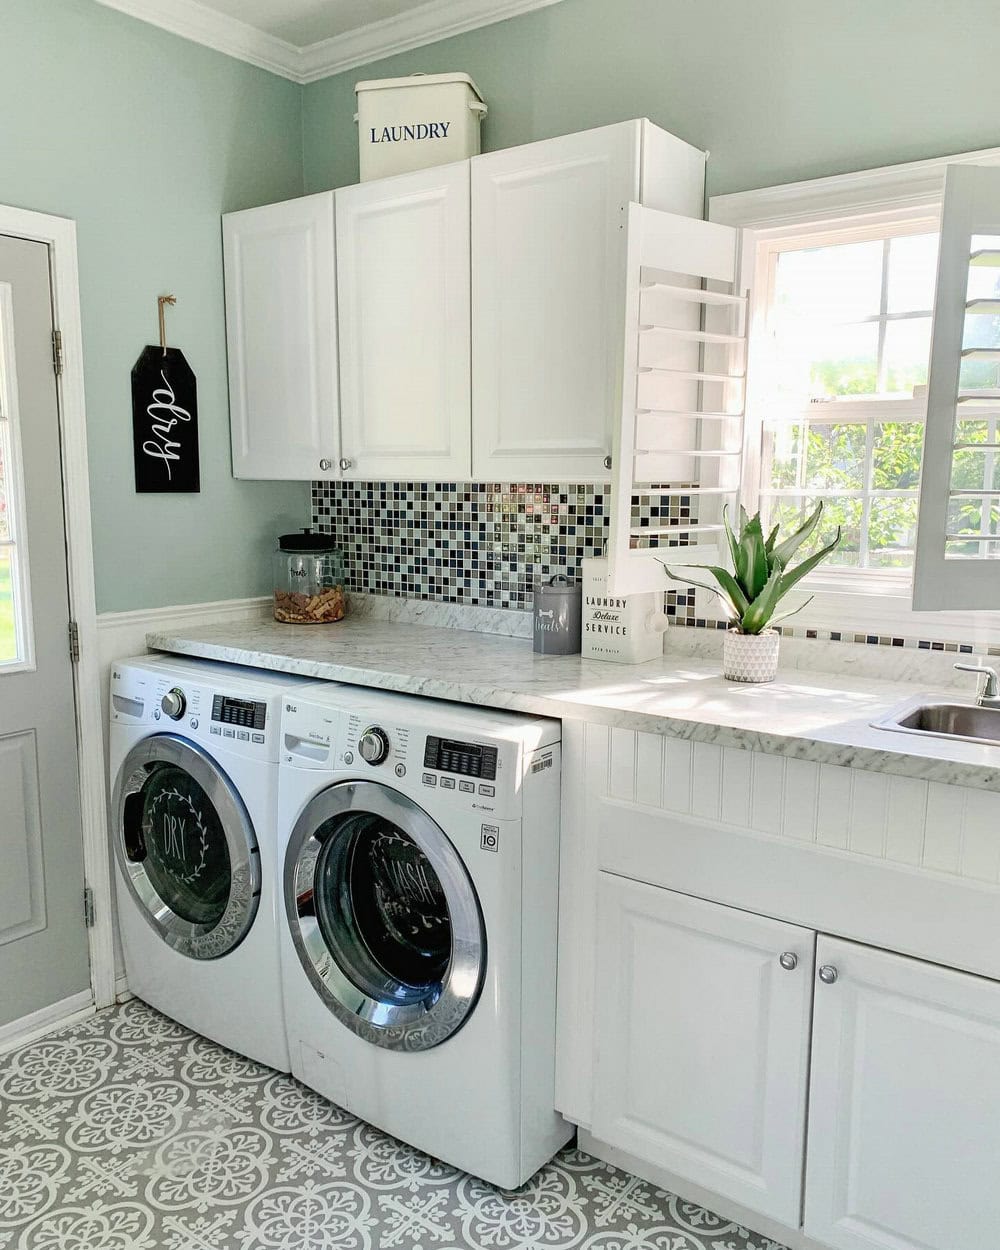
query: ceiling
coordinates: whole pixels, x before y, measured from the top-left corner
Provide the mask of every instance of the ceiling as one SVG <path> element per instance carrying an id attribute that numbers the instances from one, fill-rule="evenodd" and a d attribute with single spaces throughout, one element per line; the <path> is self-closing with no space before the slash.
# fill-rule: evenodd
<path id="1" fill-rule="evenodd" d="M 561 0 L 100 0 L 96 2 L 301 83 L 307 83 L 397 53 L 559 2 Z"/>

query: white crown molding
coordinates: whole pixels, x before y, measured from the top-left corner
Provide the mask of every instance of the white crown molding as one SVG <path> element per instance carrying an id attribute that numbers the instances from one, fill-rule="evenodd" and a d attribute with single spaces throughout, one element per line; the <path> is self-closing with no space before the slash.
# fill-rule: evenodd
<path id="1" fill-rule="evenodd" d="M 1000 164 L 1000 147 L 865 170 L 743 192 L 712 196 L 709 202 L 709 220 L 729 225 L 763 230 L 850 214 L 864 215 L 910 208 L 939 212 L 947 166 L 955 164 Z"/>
<path id="2" fill-rule="evenodd" d="M 302 47 L 268 34 L 240 20 L 223 15 L 196 0 L 96 0 L 100 4 L 303 85 L 427 44 L 555 4 L 561 0 L 431 0 L 398 17 L 381 20 L 343 34 Z"/>
<path id="3" fill-rule="evenodd" d="M 555 4 L 560 0 L 429 0 L 424 4 L 397 17 L 378 21 L 339 36 L 318 42 L 302 50 L 299 82 L 308 83 L 403 52 Z"/>
<path id="4" fill-rule="evenodd" d="M 174 34 L 296 82 L 301 82 L 299 67 L 302 51 L 290 43 L 267 34 L 239 20 L 221 14 L 194 0 L 96 0 L 100 4 Z"/>

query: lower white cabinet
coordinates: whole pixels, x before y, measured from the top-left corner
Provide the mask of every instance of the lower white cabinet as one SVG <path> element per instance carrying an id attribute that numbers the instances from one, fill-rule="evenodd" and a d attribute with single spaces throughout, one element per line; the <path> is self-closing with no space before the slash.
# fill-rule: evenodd
<path id="1" fill-rule="evenodd" d="M 815 998 L 804 1231 L 822 1244 L 841 1250 L 993 1250 L 1000 1244 L 1000 985 L 991 981 L 827 937 L 818 938 L 817 964 L 831 983 L 817 980 Z"/>
<path id="2" fill-rule="evenodd" d="M 594 1135 L 609 1144 L 790 1225 L 799 1225 L 815 934 L 808 930 L 601 872 L 599 886 Z"/>
<path id="3" fill-rule="evenodd" d="M 598 876 L 596 995 L 592 1136 L 631 1158 L 778 1222 L 830 1250 L 996 1250 L 1000 1242 L 1000 983 L 836 938 L 601 871 Z"/>

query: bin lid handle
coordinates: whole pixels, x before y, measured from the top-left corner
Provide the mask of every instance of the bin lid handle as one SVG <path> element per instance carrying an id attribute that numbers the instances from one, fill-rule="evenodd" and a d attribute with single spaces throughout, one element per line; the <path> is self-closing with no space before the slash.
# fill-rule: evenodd
<path id="1" fill-rule="evenodd" d="M 486 116 L 488 112 L 488 107 L 483 101 L 473 101 L 468 104 L 469 109 L 480 114 L 481 118 Z"/>

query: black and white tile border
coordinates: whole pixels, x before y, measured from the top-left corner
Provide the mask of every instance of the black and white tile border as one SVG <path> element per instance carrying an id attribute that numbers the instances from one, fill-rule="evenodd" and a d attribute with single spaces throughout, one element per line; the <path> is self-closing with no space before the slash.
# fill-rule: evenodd
<path id="1" fill-rule="evenodd" d="M 215 1046 L 135 1001 L 0 1057 L 0 1246 L 4 1250 L 450 1250 L 783 1250 L 780 1246 L 569 1147 L 518 1191 L 504 1192 L 418 1153 L 331 1105 L 293 1080 Z"/>

